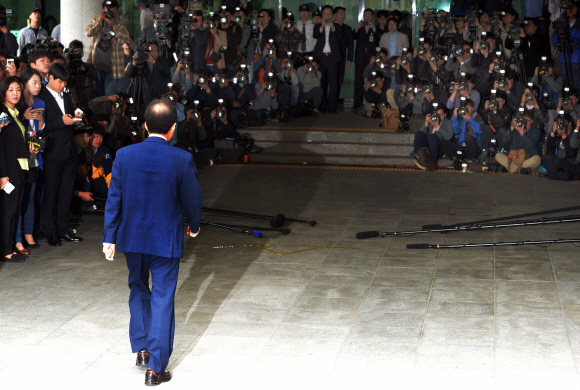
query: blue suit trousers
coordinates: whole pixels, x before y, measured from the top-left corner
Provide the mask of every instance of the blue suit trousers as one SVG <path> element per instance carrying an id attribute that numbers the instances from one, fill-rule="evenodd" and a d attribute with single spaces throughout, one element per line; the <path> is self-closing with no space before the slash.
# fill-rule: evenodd
<path id="1" fill-rule="evenodd" d="M 129 334 L 133 354 L 144 349 L 151 354 L 148 367 L 159 373 L 166 370 L 173 347 L 175 325 L 174 302 L 180 258 L 169 258 L 146 254 L 134 253 L 125 253 L 129 274 L 128 282 L 130 289 L 129 306 L 131 316 Z M 151 273 L 153 288 L 149 290 L 149 273 Z"/>

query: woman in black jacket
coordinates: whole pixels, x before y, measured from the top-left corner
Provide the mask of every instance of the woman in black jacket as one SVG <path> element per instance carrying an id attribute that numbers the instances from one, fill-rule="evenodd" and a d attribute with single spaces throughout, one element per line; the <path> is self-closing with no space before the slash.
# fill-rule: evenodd
<path id="1" fill-rule="evenodd" d="M 24 127 L 20 121 L 18 108 L 24 106 L 24 87 L 21 80 L 16 77 L 7 77 L 0 82 L 0 117 L 8 117 L 9 123 L 0 130 L 0 238 L 0 261 L 11 262 L 24 262 L 28 256 L 17 254 L 14 250 L 14 240 L 17 221 L 16 215 L 21 203 L 24 185 L 26 181 L 29 168 L 28 163 L 32 149 L 26 141 Z"/>

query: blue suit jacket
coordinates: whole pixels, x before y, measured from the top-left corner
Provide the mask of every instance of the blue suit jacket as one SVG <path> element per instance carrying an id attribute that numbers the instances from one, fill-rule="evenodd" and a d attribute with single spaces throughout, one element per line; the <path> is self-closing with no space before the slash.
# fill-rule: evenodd
<path id="1" fill-rule="evenodd" d="M 183 254 L 184 225 L 182 209 L 185 209 L 187 220 L 192 231 L 197 232 L 202 210 L 202 190 L 197 177 L 197 171 L 192 154 L 170 145 L 163 139 L 158 137 L 150 137 L 141 143 L 123 148 L 118 151 L 114 163 L 105 212 L 105 221 L 103 243 L 116 244 L 117 252 L 129 252 L 155 255 L 165 257 L 180 258 Z"/>

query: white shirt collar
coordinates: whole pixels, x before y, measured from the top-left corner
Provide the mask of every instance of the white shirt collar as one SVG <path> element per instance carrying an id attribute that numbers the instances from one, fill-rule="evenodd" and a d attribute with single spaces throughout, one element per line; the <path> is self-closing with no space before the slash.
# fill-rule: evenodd
<path id="1" fill-rule="evenodd" d="M 149 137 L 157 137 L 161 138 L 166 141 L 167 141 L 164 135 L 158 134 L 151 134 L 150 132 Z"/>
<path id="2" fill-rule="evenodd" d="M 48 86 L 46 87 L 47 89 L 52 95 L 56 100 L 57 96 L 61 98 L 62 100 L 63 96 L 63 92 L 59 93 L 58 93 L 54 91 L 50 88 Z"/>

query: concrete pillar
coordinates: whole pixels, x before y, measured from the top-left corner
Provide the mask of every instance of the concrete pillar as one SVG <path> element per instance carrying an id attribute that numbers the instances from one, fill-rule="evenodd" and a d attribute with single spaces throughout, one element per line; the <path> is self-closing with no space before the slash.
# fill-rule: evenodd
<path id="1" fill-rule="evenodd" d="M 60 4 L 61 10 L 61 42 L 66 48 L 71 41 L 77 39 L 82 41 L 85 48 L 84 52 L 85 56 L 84 61 L 86 59 L 92 39 L 85 35 L 85 29 L 93 18 L 97 17 L 102 10 L 102 0 L 61 0 Z"/>

